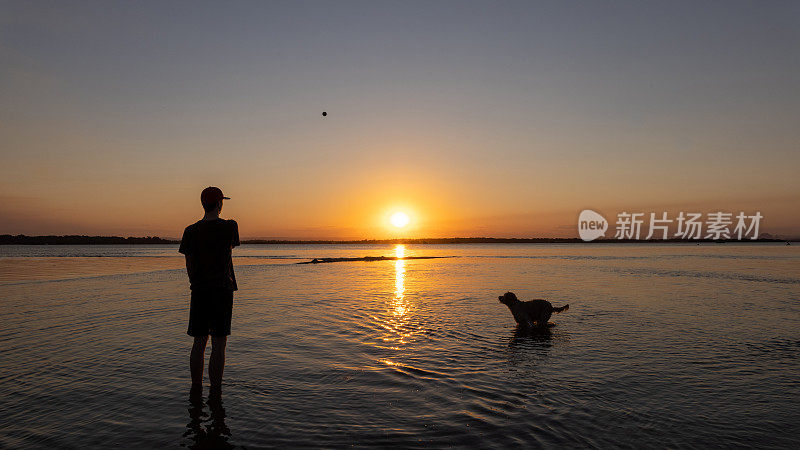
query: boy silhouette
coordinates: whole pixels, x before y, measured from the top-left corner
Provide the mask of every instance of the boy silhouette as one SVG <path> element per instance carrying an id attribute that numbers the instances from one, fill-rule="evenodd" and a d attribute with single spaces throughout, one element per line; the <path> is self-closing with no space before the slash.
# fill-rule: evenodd
<path id="1" fill-rule="evenodd" d="M 238 289 L 233 269 L 232 258 L 232 248 L 239 245 L 238 224 L 233 220 L 226 220 L 219 217 L 225 197 L 218 187 L 208 187 L 201 192 L 201 203 L 205 212 L 204 217 L 184 230 L 179 252 L 185 255 L 187 271 L 190 283 L 191 299 L 187 334 L 194 337 L 194 341 L 190 357 L 190 368 L 192 383 L 192 392 L 202 393 L 204 354 L 209 334 L 212 341 L 212 349 L 209 362 L 210 396 L 220 397 L 225 360 L 225 348 L 228 334 L 230 336 L 233 299 L 233 292 Z"/>

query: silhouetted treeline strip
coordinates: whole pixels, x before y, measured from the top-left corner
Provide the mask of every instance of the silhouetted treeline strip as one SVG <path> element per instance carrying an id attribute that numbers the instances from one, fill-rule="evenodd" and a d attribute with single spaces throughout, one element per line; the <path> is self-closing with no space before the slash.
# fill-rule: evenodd
<path id="1" fill-rule="evenodd" d="M 132 245 L 151 244 L 178 244 L 179 241 L 159 238 L 154 236 L 142 237 L 97 236 L 72 235 L 56 236 L 41 236 L 7 235 L 0 235 L 0 245 L 124 245 L 128 244 Z"/>
<path id="2" fill-rule="evenodd" d="M 474 237 L 472 238 L 447 238 L 344 240 L 273 240 L 257 239 L 243 240 L 241 244 L 271 244 L 275 245 L 284 244 L 329 244 L 352 245 L 387 244 L 474 244 L 501 243 L 505 244 L 526 243 L 583 243 L 582 239 L 574 238 L 498 238 Z M 154 236 L 139 237 L 67 235 L 61 236 L 33 236 L 0 234 L 0 245 L 122 245 L 129 244 L 133 245 L 142 244 L 179 244 L 179 240 L 162 238 Z M 615 243 L 682 243 L 686 244 L 697 243 L 754 242 L 785 242 L 787 239 L 769 238 L 762 238 L 755 240 L 687 240 L 679 239 L 657 240 L 631 240 L 601 239 L 591 242 L 592 244 Z M 800 238 L 792 238 L 787 241 L 798 242 Z"/>
<path id="3" fill-rule="evenodd" d="M 364 240 L 271 240 L 255 239 L 242 241 L 243 244 L 365 244 L 455 244 L 516 243 L 587 243 L 577 238 L 493 238 L 477 237 L 475 238 L 443 238 Z M 755 242 L 785 242 L 785 239 L 762 238 L 755 240 L 701 240 L 670 239 L 664 240 L 601 239 L 589 242 L 593 244 L 612 243 L 683 243 L 687 244 L 696 243 Z M 795 238 L 790 241 L 799 241 Z"/>
<path id="4" fill-rule="evenodd" d="M 582 240 L 570 238 L 488 238 L 478 237 L 476 238 L 433 238 L 411 239 L 376 239 L 354 240 L 274 240 L 254 239 L 241 241 L 244 244 L 458 244 L 481 243 L 554 243 L 577 242 L 583 242 Z"/>

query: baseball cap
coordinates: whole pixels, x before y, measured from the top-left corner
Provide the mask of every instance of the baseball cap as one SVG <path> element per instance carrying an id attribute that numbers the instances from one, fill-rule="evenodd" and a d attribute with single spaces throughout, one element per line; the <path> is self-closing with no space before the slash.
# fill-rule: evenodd
<path id="1" fill-rule="evenodd" d="M 225 197 L 220 188 L 211 186 L 204 189 L 201 194 L 201 204 L 213 204 L 221 200 L 226 199 L 230 199 L 229 197 Z"/>

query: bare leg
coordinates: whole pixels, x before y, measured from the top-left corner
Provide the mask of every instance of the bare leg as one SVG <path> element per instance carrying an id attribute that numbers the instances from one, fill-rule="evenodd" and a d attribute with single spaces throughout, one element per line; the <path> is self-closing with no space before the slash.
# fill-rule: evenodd
<path id="1" fill-rule="evenodd" d="M 192 381 L 192 389 L 202 389 L 204 361 L 204 352 L 206 347 L 208 336 L 202 336 L 200 337 L 194 337 L 194 341 L 190 357 L 190 370 Z"/>
<path id="2" fill-rule="evenodd" d="M 219 394 L 220 393 L 225 361 L 225 350 L 227 338 L 226 336 L 216 337 L 212 335 L 212 349 L 209 364 L 209 376 L 211 384 L 211 392 Z"/>

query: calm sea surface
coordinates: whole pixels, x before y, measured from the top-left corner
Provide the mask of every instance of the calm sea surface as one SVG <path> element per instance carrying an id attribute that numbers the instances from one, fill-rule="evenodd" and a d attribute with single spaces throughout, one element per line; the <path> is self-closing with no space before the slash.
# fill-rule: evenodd
<path id="1" fill-rule="evenodd" d="M 189 297 L 187 276 L 176 246 L 0 246 L 0 447 L 266 447 L 334 447 L 355 446 L 532 448 L 537 447 L 800 447 L 800 245 L 723 244 L 687 245 L 502 245 L 314 246 L 244 246 L 234 251 L 239 290 L 235 297 L 222 404 L 190 401 L 188 363 L 191 340 L 186 333 Z M 569 302 L 570 311 L 551 317 L 555 325 L 548 334 L 528 335 L 516 331 L 512 315 L 496 298 L 510 289 L 523 299 L 544 298 L 559 306 Z M 295 265 L 300 261 L 321 257 L 396 256 L 455 256 L 443 259 Z"/>

